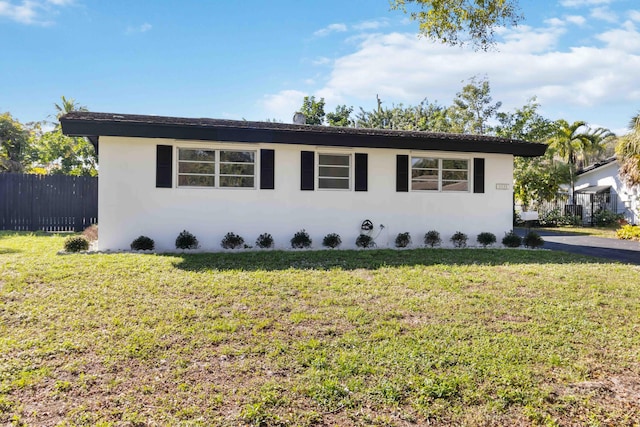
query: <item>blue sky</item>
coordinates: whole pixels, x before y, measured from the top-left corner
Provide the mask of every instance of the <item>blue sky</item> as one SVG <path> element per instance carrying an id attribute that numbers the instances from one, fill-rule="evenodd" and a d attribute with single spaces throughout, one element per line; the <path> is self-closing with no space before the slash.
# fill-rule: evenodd
<path id="1" fill-rule="evenodd" d="M 418 103 L 425 98 L 447 106 L 469 78 L 476 76 L 490 80 L 494 101 L 503 101 L 503 111 L 521 106 L 536 95 L 544 115 L 552 119 L 582 120 L 623 133 L 631 116 L 640 112 L 640 0 L 519 0 L 526 20 L 516 28 L 499 29 L 497 52 L 475 52 L 472 48 L 447 47 L 416 36 L 417 24 L 399 12 L 389 10 L 388 0 L 296 1 L 287 0 L 197 1 L 0 0 L 0 112 L 8 111 L 23 122 L 47 119 L 54 113 L 53 105 L 64 94 L 93 111 L 256 120 L 275 119 L 288 122 L 306 94 L 325 98 L 328 111 L 341 104 L 372 109 L 378 94 L 385 105 Z"/>

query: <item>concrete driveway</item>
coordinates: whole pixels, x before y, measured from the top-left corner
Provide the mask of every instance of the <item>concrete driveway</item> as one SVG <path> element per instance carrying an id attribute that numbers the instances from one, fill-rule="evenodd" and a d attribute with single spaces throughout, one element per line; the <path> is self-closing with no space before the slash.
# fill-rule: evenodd
<path id="1" fill-rule="evenodd" d="M 560 232 L 552 232 L 533 228 L 532 230 L 538 233 L 545 241 L 543 248 L 553 250 L 564 251 L 584 255 L 608 259 L 625 263 L 630 263 L 640 265 L 640 242 L 634 241 L 580 235 Z M 521 236 L 523 236 L 529 231 L 525 228 L 515 228 L 515 232 Z"/>

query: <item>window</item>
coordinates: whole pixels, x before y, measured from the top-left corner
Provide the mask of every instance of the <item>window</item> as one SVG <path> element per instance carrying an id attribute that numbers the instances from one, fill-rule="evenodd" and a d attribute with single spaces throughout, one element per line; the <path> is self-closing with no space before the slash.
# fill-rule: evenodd
<path id="1" fill-rule="evenodd" d="M 351 188 L 350 183 L 350 176 L 351 156 L 348 154 L 324 154 L 320 153 L 318 156 L 318 189 L 341 189 L 348 190 Z"/>
<path id="2" fill-rule="evenodd" d="M 185 187 L 245 188 L 255 188 L 255 151 L 196 149 L 178 148 L 178 186 Z"/>
<path id="3" fill-rule="evenodd" d="M 411 191 L 441 191 L 445 192 L 454 191 L 469 191 L 469 161 L 465 159 L 443 159 L 424 157 L 411 157 Z"/>

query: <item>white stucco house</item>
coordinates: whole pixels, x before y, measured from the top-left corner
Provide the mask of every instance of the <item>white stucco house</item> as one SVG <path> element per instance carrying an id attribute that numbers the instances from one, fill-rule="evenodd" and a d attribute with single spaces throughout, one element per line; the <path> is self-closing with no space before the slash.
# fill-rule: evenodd
<path id="1" fill-rule="evenodd" d="M 438 230 L 445 242 L 457 231 L 465 232 L 473 241 L 478 233 L 487 231 L 500 236 L 512 228 L 514 156 L 539 156 L 545 152 L 546 145 L 484 136 L 301 125 L 276 123 L 80 112 L 71 112 L 60 119 L 65 135 L 88 137 L 99 151 L 100 164 L 99 189 L 99 250 L 128 249 L 132 240 L 141 235 L 154 238 L 157 250 L 173 250 L 177 234 L 184 230 L 194 233 L 204 250 L 219 250 L 222 237 L 228 232 L 239 234 L 251 245 L 262 232 L 274 236 L 275 247 L 286 248 L 295 232 L 304 228 L 311 236 L 314 248 L 321 248 L 322 237 L 331 232 L 342 236 L 343 248 L 354 247 L 364 221 L 373 222 L 373 230 L 364 230 L 374 238 L 378 247 L 393 246 L 397 233 L 410 232 L 415 245 L 421 245 L 426 230 Z"/>
<path id="2" fill-rule="evenodd" d="M 619 172 L 619 164 L 616 157 L 611 157 L 579 170 L 576 174 L 575 191 L 577 195 L 589 195 L 591 201 L 595 200 L 596 204 L 603 203 L 612 208 L 616 213 L 623 214 L 625 219 L 632 224 L 636 224 L 640 223 L 639 211 L 640 207 L 640 186 L 630 188 L 620 179 Z"/>

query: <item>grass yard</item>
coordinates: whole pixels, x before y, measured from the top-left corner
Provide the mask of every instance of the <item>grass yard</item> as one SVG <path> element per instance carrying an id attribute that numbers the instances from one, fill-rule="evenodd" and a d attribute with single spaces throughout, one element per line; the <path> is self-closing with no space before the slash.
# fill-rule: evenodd
<path id="1" fill-rule="evenodd" d="M 522 426 L 638 426 L 640 421 L 640 268 L 556 252 L 493 249 L 443 250 L 437 249 L 292 252 L 277 251 L 176 255 L 121 254 L 57 255 L 64 237 L 0 232 L 0 424 L 136 426 L 172 425 L 403 426 L 415 425 Z"/>
<path id="2" fill-rule="evenodd" d="M 574 227 L 570 226 L 550 227 L 540 227 L 532 228 L 533 231 L 545 230 L 551 232 L 558 232 L 569 233 L 573 234 L 606 238 L 618 239 L 615 231 L 622 226 L 616 225 L 605 227 Z"/>

